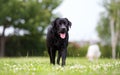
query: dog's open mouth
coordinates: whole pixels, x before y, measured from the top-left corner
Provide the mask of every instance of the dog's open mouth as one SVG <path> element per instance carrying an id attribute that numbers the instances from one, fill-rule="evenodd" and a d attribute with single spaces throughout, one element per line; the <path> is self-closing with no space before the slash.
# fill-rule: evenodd
<path id="1" fill-rule="evenodd" d="M 63 39 L 65 39 L 66 35 L 66 33 L 60 33 L 60 37 Z"/>

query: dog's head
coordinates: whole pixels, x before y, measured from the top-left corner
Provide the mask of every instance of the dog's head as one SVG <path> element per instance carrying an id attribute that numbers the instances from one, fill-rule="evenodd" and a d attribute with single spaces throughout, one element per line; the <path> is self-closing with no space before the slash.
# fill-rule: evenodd
<path id="1" fill-rule="evenodd" d="M 66 18 L 56 18 L 52 23 L 52 25 L 54 29 L 60 37 L 61 39 L 65 39 L 66 35 L 66 34 L 69 30 L 69 29 L 71 26 L 71 22 Z"/>

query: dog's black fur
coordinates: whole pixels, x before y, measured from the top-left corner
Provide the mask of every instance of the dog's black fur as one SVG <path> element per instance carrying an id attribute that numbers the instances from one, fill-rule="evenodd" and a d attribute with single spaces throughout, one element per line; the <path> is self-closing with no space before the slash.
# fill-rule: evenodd
<path id="1" fill-rule="evenodd" d="M 62 66 L 66 65 L 65 64 L 67 52 L 68 41 L 69 37 L 68 30 L 69 32 L 69 27 L 71 27 L 71 22 L 66 18 L 56 18 L 49 27 L 48 29 L 47 36 L 47 44 L 48 52 L 50 59 L 50 63 L 55 65 L 55 61 L 56 51 L 58 50 L 57 64 L 60 64 L 60 57 L 62 57 Z"/>

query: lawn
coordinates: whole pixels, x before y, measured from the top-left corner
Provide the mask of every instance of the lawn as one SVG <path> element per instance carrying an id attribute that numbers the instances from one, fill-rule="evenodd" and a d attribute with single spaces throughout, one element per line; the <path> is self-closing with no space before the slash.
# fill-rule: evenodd
<path id="1" fill-rule="evenodd" d="M 45 57 L 26 57 L 24 58 L 0 58 L 0 75 L 120 75 L 120 60 L 104 59 L 99 59 L 99 60 L 94 62 L 90 62 L 85 58 L 75 58 L 77 57 L 71 58 L 67 58 L 66 65 L 67 66 L 62 67 L 58 65 L 50 65 L 49 62 L 49 58 Z"/>

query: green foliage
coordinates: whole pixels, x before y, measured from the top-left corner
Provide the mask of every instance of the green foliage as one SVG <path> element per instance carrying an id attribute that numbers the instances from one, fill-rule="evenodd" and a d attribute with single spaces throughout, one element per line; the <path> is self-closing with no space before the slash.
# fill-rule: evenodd
<path id="1" fill-rule="evenodd" d="M 69 44 L 68 49 L 67 53 L 68 51 L 67 56 L 74 57 L 85 57 L 88 49 L 88 45 L 82 46 L 83 47 L 76 46 L 73 44 Z"/>
<path id="2" fill-rule="evenodd" d="M 54 65 L 50 65 L 49 60 L 49 58 L 41 57 L 32 57 L 30 58 L 4 58 L 0 59 L 0 75 L 120 75 L 120 61 L 118 60 L 113 61 L 112 59 L 100 59 L 96 62 L 89 62 L 87 59 L 83 58 L 67 58 L 67 61 L 66 66 L 62 67 L 58 65 L 52 66 Z"/>
<path id="3" fill-rule="evenodd" d="M 24 36 L 19 37 L 21 36 L 17 37 L 19 36 L 14 36 L 10 37 L 8 41 L 6 43 L 7 48 L 6 49 L 6 55 L 9 56 L 43 56 L 44 55 L 45 45 L 45 39 L 41 40 L 43 39 L 39 38 L 39 35 L 38 37 L 34 36 L 27 35 L 27 36 L 22 37 Z M 11 44 L 9 43 L 12 42 Z M 34 38 L 36 39 L 33 39 Z"/>
<path id="4" fill-rule="evenodd" d="M 76 45 L 70 43 L 68 47 L 68 51 L 67 56 L 70 57 L 86 57 L 87 51 L 88 51 L 88 47 L 89 45 L 80 46 L 76 46 Z M 111 46 L 109 45 L 103 45 L 99 44 L 100 49 L 101 53 L 101 58 L 111 58 L 112 56 Z M 119 53 L 120 55 L 120 48 L 118 45 L 117 47 L 117 51 L 116 49 L 117 57 L 118 59 L 120 57 Z"/>
<path id="5" fill-rule="evenodd" d="M 116 57 L 119 58 L 120 58 L 120 46 L 118 45 L 116 49 Z"/>
<path id="6" fill-rule="evenodd" d="M 118 44 L 120 40 L 120 35 L 119 37 L 120 33 L 120 1 L 118 0 L 103 0 L 103 5 L 106 10 L 103 14 L 103 11 L 100 18 L 100 22 L 99 20 L 98 25 L 96 28 L 97 31 L 99 36 L 101 39 L 103 45 L 101 46 L 102 50 L 108 50 L 106 51 L 103 51 L 104 56 L 106 53 L 106 56 L 111 56 L 111 52 L 114 51 L 112 54 L 113 58 L 115 58 L 116 54 L 115 56 L 115 51 L 119 56 L 119 51 L 120 49 L 118 48 L 120 45 Z M 112 47 L 111 49 L 110 45 L 112 45 Z M 115 49 L 112 48 L 114 47 L 115 45 Z M 107 54 L 107 52 L 108 51 L 109 54 Z"/>
<path id="7" fill-rule="evenodd" d="M 6 36 L 5 49 L 6 49 L 5 54 L 6 52 L 6 56 L 16 56 L 18 55 L 20 56 L 31 55 L 29 56 L 34 55 L 38 56 L 39 55 L 43 55 L 43 53 L 45 49 L 45 44 L 44 33 L 45 29 L 50 23 L 51 19 L 53 19 L 55 14 L 52 13 L 52 12 L 61 2 L 61 0 L 0 0 L 0 11 L 1 9 L 0 16 L 0 26 L 8 28 L 11 27 L 15 28 L 14 29 L 14 33 L 10 35 Z"/>
<path id="8" fill-rule="evenodd" d="M 105 45 L 103 46 L 99 45 L 101 52 L 101 58 L 111 58 L 112 56 L 111 46 L 109 45 Z"/>
<path id="9" fill-rule="evenodd" d="M 112 56 L 111 45 L 99 45 L 101 52 L 101 58 L 112 58 Z M 118 45 L 117 44 L 116 51 L 116 57 L 119 58 L 120 58 L 120 46 Z"/>
<path id="10" fill-rule="evenodd" d="M 110 24 L 109 26 L 110 21 L 109 20 L 107 15 L 107 17 L 103 14 L 101 14 L 100 21 L 98 23 L 98 27 L 97 25 L 96 29 L 98 33 L 98 35 L 101 39 L 103 43 L 104 42 L 106 44 L 110 44 L 111 42 L 111 37 L 110 39 L 111 35 L 110 30 Z"/>

